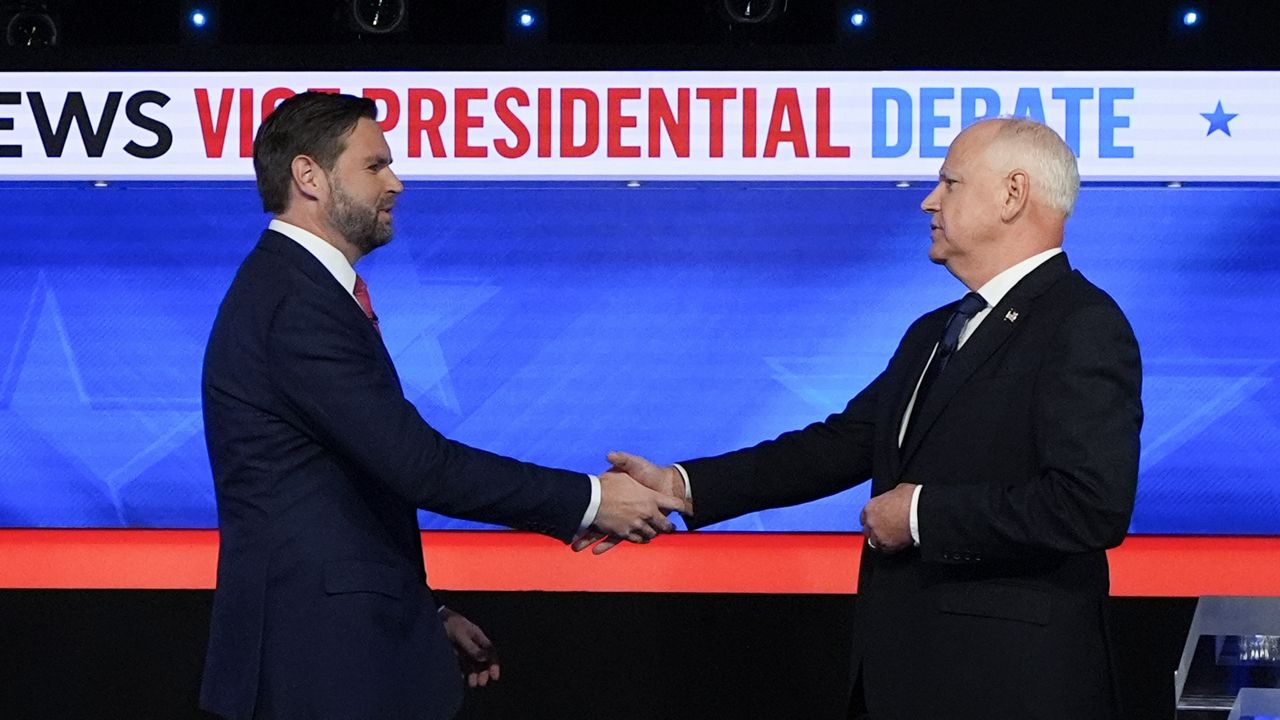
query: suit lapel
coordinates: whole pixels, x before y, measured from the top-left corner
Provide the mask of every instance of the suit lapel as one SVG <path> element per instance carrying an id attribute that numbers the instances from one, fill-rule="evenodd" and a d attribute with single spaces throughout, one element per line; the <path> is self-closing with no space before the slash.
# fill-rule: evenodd
<path id="1" fill-rule="evenodd" d="M 935 311 L 936 317 L 935 322 L 923 323 L 922 327 L 908 345 L 904 355 L 907 359 L 901 382 L 897 386 L 896 393 L 890 406 L 890 415 L 886 422 L 887 427 L 892 428 L 891 436 L 892 450 L 889 454 L 890 472 L 894 478 L 898 475 L 902 459 L 902 452 L 897 443 L 908 404 L 941 336 L 946 320 L 952 312 L 957 302 Z"/>
<path id="2" fill-rule="evenodd" d="M 936 379 L 915 419 L 917 426 L 909 434 L 908 442 L 902 449 L 899 469 L 904 467 L 918 449 L 931 427 L 959 391 L 971 377 L 1034 313 L 1033 300 L 1071 270 L 1065 254 L 1060 254 L 1046 261 L 1018 282 L 991 311 L 974 333 L 952 357 L 945 371 Z M 922 363 L 920 369 L 909 381 L 910 386 L 906 391 L 908 399 L 923 369 Z"/>
<path id="3" fill-rule="evenodd" d="M 371 343 L 375 345 L 399 382 L 392 360 L 380 335 L 352 297 L 323 264 L 305 248 L 285 235 L 268 229 L 263 232 L 258 248 L 284 258 L 315 283 L 318 292 L 324 293 L 325 298 L 334 309 L 334 316 L 358 325 Z"/>

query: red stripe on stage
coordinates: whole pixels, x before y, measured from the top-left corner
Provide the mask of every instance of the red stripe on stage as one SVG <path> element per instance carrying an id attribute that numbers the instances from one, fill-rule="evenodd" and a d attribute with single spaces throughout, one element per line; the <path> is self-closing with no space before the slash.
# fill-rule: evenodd
<path id="1" fill-rule="evenodd" d="M 554 540 L 521 532 L 423 532 L 431 584 L 442 589 L 493 591 L 567 591 L 737 593 L 854 593 L 862 536 L 852 534 L 684 533 L 662 538 L 645 547 L 622 546 L 604 555 L 574 554 Z M 101 589 L 208 589 L 214 587 L 218 542 L 213 530 L 56 530 L 0 529 L 0 588 Z M 1280 595 L 1280 537 L 1133 536 L 1110 553 L 1113 596 Z"/>

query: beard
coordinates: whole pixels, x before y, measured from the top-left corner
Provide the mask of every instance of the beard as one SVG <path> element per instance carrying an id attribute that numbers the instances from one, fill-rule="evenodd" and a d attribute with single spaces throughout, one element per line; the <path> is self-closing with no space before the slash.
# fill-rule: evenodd
<path id="1" fill-rule="evenodd" d="M 392 236 L 391 220 L 382 220 L 378 212 L 387 205 L 381 204 L 366 204 L 347 193 L 335 179 L 332 186 L 332 205 L 329 210 L 329 220 L 348 242 L 365 255 L 389 242 Z"/>

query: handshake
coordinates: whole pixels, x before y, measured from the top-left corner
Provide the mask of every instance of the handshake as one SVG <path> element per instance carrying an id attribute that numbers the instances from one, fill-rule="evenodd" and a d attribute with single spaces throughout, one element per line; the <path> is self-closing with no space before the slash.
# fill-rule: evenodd
<path id="1" fill-rule="evenodd" d="M 683 476 L 675 466 L 660 467 L 641 457 L 622 452 L 609 452 L 607 458 L 611 469 L 599 475 L 600 502 L 593 524 L 571 544 L 575 552 L 591 547 L 594 554 L 602 554 L 623 541 L 646 544 L 660 533 L 674 532 L 675 527 L 666 516 L 671 512 L 692 513 L 692 500 L 687 495 Z"/>
<path id="2" fill-rule="evenodd" d="M 589 528 L 572 543 L 573 550 L 581 551 L 591 546 L 594 554 L 602 554 L 622 542 L 647 543 L 661 533 L 674 532 L 674 527 L 666 515 L 673 511 L 693 515 L 693 501 L 689 495 L 683 473 L 673 465 L 661 467 L 642 457 L 622 452 L 610 452 L 607 457 L 611 469 L 600 475 L 601 500 L 595 519 Z M 911 548 L 916 542 L 911 526 L 912 509 L 916 484 L 903 482 L 890 490 L 870 499 L 860 514 L 863 532 L 870 547 L 885 555 Z"/>

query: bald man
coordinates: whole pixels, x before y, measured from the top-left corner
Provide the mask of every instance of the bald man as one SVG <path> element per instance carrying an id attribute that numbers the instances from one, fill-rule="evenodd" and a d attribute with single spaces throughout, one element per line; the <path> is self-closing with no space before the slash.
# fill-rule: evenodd
<path id="1" fill-rule="evenodd" d="M 1051 128 L 1027 119 L 997 119 L 974 124 L 957 137 L 922 208 L 930 216 L 930 260 L 947 268 L 969 291 L 961 300 L 929 312 L 910 326 L 885 370 L 837 415 L 746 449 L 662 467 L 626 452 L 611 454 L 612 462 L 649 486 L 684 497 L 691 529 L 753 511 L 810 501 L 871 480 L 872 498 L 861 513 L 866 539 L 860 570 L 849 717 L 879 720 L 1014 719 L 1102 720 L 1119 717 L 1103 614 L 1110 581 L 1105 550 L 1120 544 L 1126 534 L 1135 498 L 1142 414 L 1140 356 L 1133 332 L 1118 304 L 1071 267 L 1062 249 L 1064 226 L 1078 194 L 1079 180 L 1074 154 Z M 597 553 L 616 541 L 604 538 Z"/>

